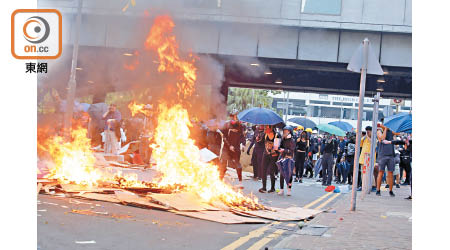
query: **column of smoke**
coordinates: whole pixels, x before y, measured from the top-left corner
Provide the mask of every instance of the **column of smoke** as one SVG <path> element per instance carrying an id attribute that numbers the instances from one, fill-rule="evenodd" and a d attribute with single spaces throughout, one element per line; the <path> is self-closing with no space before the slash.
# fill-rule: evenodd
<path id="1" fill-rule="evenodd" d="M 147 90 L 146 95 L 152 98 L 136 100 L 141 103 L 151 102 L 156 108 L 158 100 L 164 97 L 166 88 L 176 81 L 175 75 L 157 73 L 158 59 L 154 52 L 144 50 L 145 37 L 148 33 L 154 20 L 150 17 L 139 19 L 137 27 L 146 27 L 142 29 L 133 29 L 136 34 L 125 32 L 132 39 L 141 38 L 140 42 L 133 40 L 131 44 L 138 44 L 137 49 L 130 49 L 103 47 L 95 47 L 81 46 L 79 52 L 78 65 L 82 70 L 77 71 L 77 96 L 93 95 L 93 103 L 102 102 L 107 92 L 134 90 L 142 95 L 143 90 Z M 226 119 L 226 107 L 225 98 L 220 91 L 225 79 L 225 67 L 222 63 L 227 64 L 227 70 L 254 77 L 263 75 L 266 69 L 262 63 L 253 58 L 241 58 L 237 61 L 233 59 L 221 59 L 221 63 L 209 55 L 197 55 L 196 63 L 198 79 L 196 85 L 196 91 L 191 100 L 192 105 L 189 109 L 190 115 L 196 117 L 200 120 L 207 120 L 213 118 Z M 67 83 L 69 79 L 72 53 L 71 46 L 64 46 L 62 58 L 49 63 L 49 72 L 45 78 L 39 79 L 39 87 L 47 89 L 55 88 L 60 92 L 61 98 L 65 99 Z M 181 56 L 186 56 L 195 41 L 189 40 L 189 36 L 180 36 L 176 26 L 175 31 L 177 39 L 183 52 Z M 114 19 L 108 18 L 108 27 L 124 27 L 119 25 L 120 19 Z M 150 11 L 153 17 L 159 13 L 167 14 L 173 11 L 154 9 Z M 194 24 L 175 19 L 175 24 L 180 27 Z M 123 56 L 124 53 L 136 53 L 132 56 Z M 254 67 L 249 64 L 259 63 L 260 67 Z M 218 31 L 222 24 L 216 23 Z M 234 24 L 237 30 L 240 24 Z M 129 69 L 130 65 L 134 67 L 133 71 Z M 208 39 L 208 37 L 203 37 L 198 39 Z"/>

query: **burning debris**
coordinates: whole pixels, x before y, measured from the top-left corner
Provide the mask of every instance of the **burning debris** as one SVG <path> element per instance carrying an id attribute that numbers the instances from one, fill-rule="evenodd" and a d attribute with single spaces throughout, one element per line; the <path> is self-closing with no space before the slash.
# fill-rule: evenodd
<path id="1" fill-rule="evenodd" d="M 127 105 L 133 116 L 140 113 L 146 116 L 157 115 L 157 126 L 152 136 L 152 160 L 158 175 L 152 182 L 139 181 L 137 173 L 126 174 L 121 171 L 109 171 L 96 165 L 96 158 L 91 148 L 90 140 L 87 136 L 87 130 L 83 128 L 74 129 L 71 134 L 71 140 L 66 140 L 60 136 L 55 136 L 39 142 L 39 148 L 49 153 L 52 164 L 45 178 L 57 180 L 58 184 L 52 184 L 57 192 L 70 193 L 76 197 L 124 203 L 147 208 L 168 209 L 182 210 L 182 206 L 201 207 L 205 210 L 217 212 L 205 212 L 201 215 L 192 215 L 193 217 L 215 219 L 211 214 L 219 214 L 223 217 L 220 222 L 226 221 L 226 215 L 239 223 L 253 223 L 238 214 L 247 211 L 273 211 L 274 209 L 264 207 L 256 197 L 248 197 L 220 179 L 218 167 L 212 163 L 202 161 L 200 150 L 196 145 L 190 134 L 191 123 L 188 109 L 193 105 L 190 101 L 194 92 L 197 78 L 196 58 L 192 54 L 188 54 L 186 60 L 180 55 L 176 38 L 171 32 L 175 25 L 170 16 L 160 16 L 155 19 L 145 42 L 145 49 L 156 52 L 159 60 L 158 72 L 175 75 L 177 79 L 171 84 L 167 85 L 166 95 L 158 100 L 158 107 L 154 110 L 147 109 L 145 104 L 138 104 L 134 101 Z M 38 187 L 38 192 L 50 193 L 44 186 L 44 190 Z M 251 219 L 255 223 L 265 223 L 264 221 Z M 133 66 L 139 67 L 139 61 L 134 61 Z M 175 206 L 174 196 L 179 201 Z M 78 188 L 67 185 L 75 184 Z"/>

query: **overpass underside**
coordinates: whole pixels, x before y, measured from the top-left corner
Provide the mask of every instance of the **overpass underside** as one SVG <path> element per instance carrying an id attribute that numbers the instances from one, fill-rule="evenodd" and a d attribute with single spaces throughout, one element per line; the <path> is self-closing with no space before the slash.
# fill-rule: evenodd
<path id="1" fill-rule="evenodd" d="M 316 93 L 339 94 L 351 96 L 359 95 L 360 74 L 348 71 L 346 63 L 321 62 L 290 59 L 283 59 L 211 54 L 199 54 L 201 61 L 203 56 L 212 57 L 224 67 L 222 93 L 226 96 L 228 87 L 256 88 Z M 146 81 L 147 68 L 129 71 L 123 66 L 129 64 L 133 65 L 135 58 L 123 55 L 131 51 L 127 49 L 87 46 L 81 46 L 79 52 L 79 70 L 77 70 L 77 97 L 97 94 L 101 91 L 105 93 L 119 91 L 123 91 L 157 85 L 159 83 Z M 386 98 L 393 97 L 407 99 L 412 99 L 412 69 L 407 67 L 396 67 L 382 66 L 387 74 L 383 76 L 386 82 L 382 84 L 384 91 L 381 96 Z M 64 96 L 70 73 L 71 57 L 71 48 L 65 48 L 63 52 L 63 57 L 56 62 L 49 62 L 51 71 L 45 78 L 39 78 L 40 88 L 45 89 L 55 88 Z M 372 97 L 380 83 L 376 82 L 380 76 L 367 75 L 366 96 Z M 156 70 L 157 64 L 150 63 L 150 67 Z M 59 64 L 53 67 L 52 63 Z"/>
<path id="2" fill-rule="evenodd" d="M 245 72 L 248 68 L 237 68 L 226 64 L 235 61 L 243 61 L 248 62 L 252 59 L 233 56 L 229 56 L 217 55 L 218 60 L 222 61 L 226 67 L 226 84 L 230 87 L 235 87 L 256 88 L 318 93 L 349 95 L 350 96 L 359 96 L 360 74 L 348 71 L 346 63 L 337 63 L 308 61 L 283 59 L 263 58 L 257 58 L 259 63 L 255 63 L 253 67 L 264 67 L 264 73 L 256 76 Z M 411 99 L 412 95 L 412 72 L 411 68 L 401 67 L 383 67 L 386 73 L 383 77 L 385 82 L 379 82 L 381 76 L 371 75 L 367 75 L 366 88 L 366 97 L 372 97 L 376 92 L 377 87 L 383 86 L 382 97 L 393 97 L 407 99 Z"/>

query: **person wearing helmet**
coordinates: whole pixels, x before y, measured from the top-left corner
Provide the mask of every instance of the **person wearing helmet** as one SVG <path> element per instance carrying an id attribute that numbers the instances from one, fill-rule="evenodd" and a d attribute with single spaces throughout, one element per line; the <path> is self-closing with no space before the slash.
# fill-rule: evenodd
<path id="1" fill-rule="evenodd" d="M 265 148 L 263 155 L 262 164 L 263 165 L 262 182 L 263 187 L 259 189 L 259 192 L 263 193 L 267 192 L 266 186 L 267 182 L 267 174 L 270 174 L 271 188 L 268 193 L 275 192 L 275 174 L 277 166 L 276 165 L 276 161 L 279 155 L 277 142 L 281 139 L 279 134 L 275 130 L 275 128 L 271 125 L 267 125 L 265 128 L 265 133 L 263 138 L 264 142 Z"/>
<path id="2" fill-rule="evenodd" d="M 239 121 L 237 117 L 237 111 L 235 108 L 230 114 L 230 121 L 227 122 L 221 130 L 221 132 L 223 135 L 223 139 L 224 143 L 222 152 L 220 168 L 220 179 L 223 179 L 227 169 L 227 165 L 231 167 L 236 169 L 239 181 L 238 187 L 242 189 L 243 188 L 242 181 L 242 166 L 240 163 L 240 157 L 241 151 L 245 142 L 244 130 L 242 125 Z"/>
<path id="3" fill-rule="evenodd" d="M 263 137 L 264 137 L 264 126 L 262 125 L 258 125 L 253 136 L 251 140 L 251 143 L 247 150 L 247 154 L 250 155 L 250 151 L 253 146 L 255 146 L 252 155 L 251 163 L 253 167 L 254 176 L 254 180 L 263 178 L 262 177 L 262 161 L 264 150 L 265 149 Z"/>
<path id="4" fill-rule="evenodd" d="M 351 186 L 353 178 L 353 171 L 355 152 L 356 139 L 356 135 L 354 132 L 350 132 L 347 134 L 348 140 L 345 146 L 343 156 L 349 167 L 347 174 L 346 172 L 347 177 L 346 179 L 344 178 L 342 182 L 344 185 L 347 178 L 347 183 Z"/>
<path id="5" fill-rule="evenodd" d="M 283 134 L 279 149 L 280 153 L 280 159 L 277 164 L 280 168 L 280 191 L 277 193 L 280 195 L 284 195 L 284 183 L 286 180 L 287 186 L 287 196 L 291 196 L 292 180 L 292 176 L 295 172 L 295 163 L 293 159 L 295 150 L 295 141 L 293 138 L 293 128 L 290 126 L 285 126 L 283 129 Z"/>

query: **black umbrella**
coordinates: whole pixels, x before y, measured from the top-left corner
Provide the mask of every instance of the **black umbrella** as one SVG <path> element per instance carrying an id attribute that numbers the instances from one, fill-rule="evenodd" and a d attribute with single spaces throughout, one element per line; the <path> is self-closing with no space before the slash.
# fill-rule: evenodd
<path id="1" fill-rule="evenodd" d="M 287 120 L 293 122 L 302 126 L 306 129 L 307 128 L 314 128 L 318 126 L 311 120 L 306 118 L 298 117 L 294 117 Z"/>

